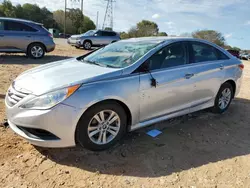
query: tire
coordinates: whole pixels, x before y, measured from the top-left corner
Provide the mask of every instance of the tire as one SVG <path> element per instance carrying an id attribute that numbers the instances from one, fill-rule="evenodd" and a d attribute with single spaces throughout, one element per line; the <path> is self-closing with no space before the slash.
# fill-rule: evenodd
<path id="1" fill-rule="evenodd" d="M 83 46 L 84 49 L 86 50 L 90 50 L 92 46 L 92 45 L 91 41 L 84 41 Z"/>
<path id="2" fill-rule="evenodd" d="M 35 59 L 39 59 L 44 57 L 45 53 L 45 48 L 42 44 L 38 43 L 33 43 L 29 45 L 27 52 L 28 57 Z"/>
<path id="3" fill-rule="evenodd" d="M 216 113 L 221 114 L 225 112 L 229 107 L 233 98 L 234 94 L 233 88 L 231 84 L 227 82 L 223 84 L 219 90 L 216 97 L 214 107 L 211 109 L 213 113 Z M 227 91 L 230 91 L 230 96 L 225 98 L 227 102 L 224 102 L 226 101 L 222 99 L 223 97 L 223 91 L 225 95 L 225 93 L 229 92 Z M 224 104 L 224 108 L 222 104 L 222 102 Z M 221 100 L 223 101 L 220 101 Z"/>
<path id="4" fill-rule="evenodd" d="M 110 147 L 118 142 L 126 132 L 127 116 L 124 110 L 118 103 L 114 102 L 103 102 L 95 105 L 86 111 L 80 119 L 77 126 L 76 133 L 76 140 L 81 146 L 93 151 L 104 150 Z M 113 111 L 114 113 L 109 122 L 113 121 L 115 118 L 116 120 L 110 124 L 100 123 L 99 124 L 97 120 L 98 118 L 101 123 L 101 112 L 104 112 L 103 118 L 107 121 Z M 109 133 L 110 130 L 113 134 Z M 119 124 L 119 129 L 117 128 Z M 97 116 L 97 119 L 95 117 Z"/>

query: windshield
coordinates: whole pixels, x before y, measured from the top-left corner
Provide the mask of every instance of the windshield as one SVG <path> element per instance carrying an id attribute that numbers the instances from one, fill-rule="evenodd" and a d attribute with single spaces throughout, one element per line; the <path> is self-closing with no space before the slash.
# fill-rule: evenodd
<path id="1" fill-rule="evenodd" d="M 117 68 L 123 68 L 133 64 L 135 62 L 149 51 L 158 45 L 158 43 L 154 42 L 145 41 L 135 42 L 126 42 L 122 41 L 124 42 L 117 42 L 109 45 L 96 51 L 82 59 L 80 60 L 84 62 L 96 64 L 101 66 Z"/>
<path id="2" fill-rule="evenodd" d="M 93 36 L 95 34 L 96 30 L 91 30 L 87 31 L 87 32 L 82 35 L 84 36 Z"/>

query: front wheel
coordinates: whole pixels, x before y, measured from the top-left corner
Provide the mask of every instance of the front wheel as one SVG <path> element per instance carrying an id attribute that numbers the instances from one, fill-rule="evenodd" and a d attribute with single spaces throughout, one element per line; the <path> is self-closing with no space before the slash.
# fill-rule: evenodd
<path id="1" fill-rule="evenodd" d="M 221 87 L 218 93 L 217 94 L 215 101 L 214 107 L 212 108 L 212 112 L 217 113 L 222 113 L 226 111 L 230 105 L 233 97 L 234 95 L 233 89 L 231 84 L 229 83 L 224 83 Z"/>
<path id="2" fill-rule="evenodd" d="M 92 43 L 89 41 L 85 41 L 83 44 L 84 49 L 86 50 L 90 50 L 92 46 Z"/>
<path id="3" fill-rule="evenodd" d="M 126 127 L 127 121 L 126 114 L 124 110 L 118 103 L 114 102 L 110 102 L 108 103 L 103 103 L 95 105 L 85 112 L 78 123 L 76 133 L 76 138 L 78 142 L 82 146 L 88 149 L 93 150 L 103 150 L 108 148 L 117 143 L 119 139 L 123 136 L 126 131 Z"/>

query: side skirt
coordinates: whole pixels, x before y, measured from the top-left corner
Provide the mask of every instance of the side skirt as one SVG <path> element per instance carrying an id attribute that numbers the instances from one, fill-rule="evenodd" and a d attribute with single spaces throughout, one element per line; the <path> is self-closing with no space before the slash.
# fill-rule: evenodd
<path id="1" fill-rule="evenodd" d="M 182 110 L 162 116 L 152 119 L 142 122 L 139 123 L 131 126 L 130 131 L 133 131 L 150 125 L 167 120 L 173 118 L 177 117 L 191 113 L 205 109 L 214 106 L 214 98 L 213 100 L 209 100 L 209 102 L 205 103 L 202 104 L 197 106 L 198 105 L 191 107 L 192 108 Z"/>

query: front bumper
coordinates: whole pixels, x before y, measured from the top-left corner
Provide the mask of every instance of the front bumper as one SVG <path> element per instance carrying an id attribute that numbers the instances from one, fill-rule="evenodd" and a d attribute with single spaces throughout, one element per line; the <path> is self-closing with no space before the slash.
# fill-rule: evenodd
<path id="1" fill-rule="evenodd" d="M 69 45 L 74 46 L 81 47 L 82 45 L 81 41 L 79 40 L 74 40 L 68 39 L 67 42 Z"/>
<path id="2" fill-rule="evenodd" d="M 76 127 L 79 117 L 77 116 L 78 112 L 76 108 L 63 104 L 59 104 L 53 108 L 48 110 L 35 110 L 21 109 L 16 106 L 10 107 L 6 102 L 6 110 L 8 122 L 10 127 L 14 132 L 28 140 L 31 144 L 44 147 L 70 147 L 76 145 L 75 140 L 75 131 Z M 39 129 L 50 132 L 57 137 L 51 138 L 47 138 L 49 139 L 38 137 L 34 137 L 29 134 L 20 127 L 23 127 L 29 129 Z"/>

